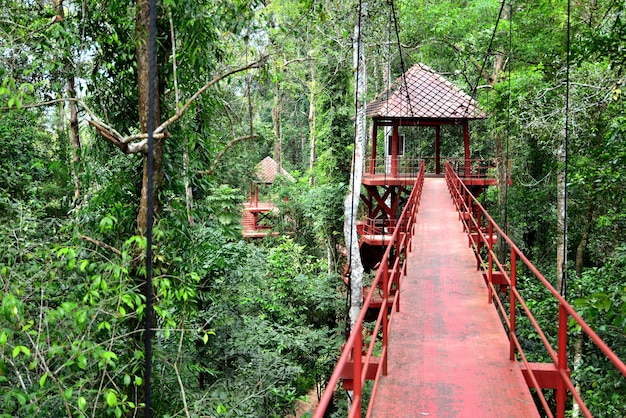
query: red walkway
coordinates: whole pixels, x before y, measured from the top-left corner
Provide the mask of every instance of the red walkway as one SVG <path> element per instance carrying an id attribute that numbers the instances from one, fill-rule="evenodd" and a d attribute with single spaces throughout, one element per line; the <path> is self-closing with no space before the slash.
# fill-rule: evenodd
<path id="1" fill-rule="evenodd" d="M 425 182 L 411 255 L 408 261 L 408 275 L 402 281 L 401 311 L 395 314 L 390 333 L 388 375 L 381 378 L 376 396 L 373 417 L 413 418 L 420 417 L 483 417 L 487 418 L 534 417 L 539 416 L 517 363 L 509 361 L 508 339 L 494 307 L 487 303 L 486 286 L 481 274 L 475 268 L 476 262 L 449 195 L 444 178 L 426 178 Z"/>

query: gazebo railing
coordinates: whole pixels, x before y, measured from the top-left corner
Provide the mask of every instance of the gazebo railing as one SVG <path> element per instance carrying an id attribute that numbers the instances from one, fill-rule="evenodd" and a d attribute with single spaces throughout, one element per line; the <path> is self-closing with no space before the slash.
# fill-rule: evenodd
<path id="1" fill-rule="evenodd" d="M 363 171 L 364 176 L 373 175 L 385 175 L 391 177 L 396 177 L 417 178 L 420 171 L 421 158 L 405 157 L 398 157 L 397 160 L 398 171 L 397 176 L 394 176 L 392 172 L 392 157 L 385 157 L 383 158 L 377 158 L 373 160 L 369 158 L 365 160 L 364 173 Z"/>

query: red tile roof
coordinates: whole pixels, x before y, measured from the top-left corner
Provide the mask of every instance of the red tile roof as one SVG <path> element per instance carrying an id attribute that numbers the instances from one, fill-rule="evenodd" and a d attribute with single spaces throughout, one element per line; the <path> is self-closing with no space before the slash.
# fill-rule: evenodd
<path id="1" fill-rule="evenodd" d="M 273 183 L 275 181 L 278 171 L 278 165 L 274 159 L 267 155 L 256 167 L 256 173 L 259 180 L 264 183 L 269 184 Z M 296 180 L 285 170 L 281 167 L 280 171 L 281 175 L 285 177 L 292 182 Z"/>
<path id="2" fill-rule="evenodd" d="M 389 89 L 381 93 L 367 105 L 367 116 L 372 117 L 406 118 L 421 119 L 483 119 L 488 117 L 478 106 L 477 102 L 453 84 L 424 64 L 416 64 L 394 82 Z"/>

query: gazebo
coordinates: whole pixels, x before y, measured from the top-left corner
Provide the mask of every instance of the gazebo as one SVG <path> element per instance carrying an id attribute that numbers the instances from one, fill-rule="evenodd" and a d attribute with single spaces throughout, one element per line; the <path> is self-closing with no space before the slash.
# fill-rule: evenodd
<path id="1" fill-rule="evenodd" d="M 465 168 L 469 170 L 470 158 L 469 120 L 484 119 L 488 116 L 479 109 L 477 102 L 453 84 L 424 64 L 416 64 L 400 77 L 386 90 L 381 93 L 367 105 L 366 114 L 373 120 L 371 161 L 369 167 L 369 174 L 375 174 L 375 160 L 377 153 L 378 128 L 384 127 L 387 132 L 391 128 L 391 140 L 385 150 L 386 155 L 391 158 L 391 175 L 398 175 L 398 159 L 404 147 L 404 143 L 398 132 L 400 126 L 410 126 L 433 127 L 435 131 L 435 174 L 441 174 L 440 148 L 441 142 L 441 127 L 445 125 L 462 125 Z"/>
<path id="2" fill-rule="evenodd" d="M 276 233 L 271 232 L 270 227 L 262 223 L 263 218 L 269 213 L 276 210 L 276 205 L 272 202 L 259 202 L 259 184 L 271 185 L 279 175 L 284 177 L 290 181 L 294 182 L 295 180 L 292 175 L 282 168 L 278 164 L 275 160 L 268 156 L 255 166 L 256 180 L 250 185 L 250 194 L 249 201 L 245 202 L 242 215 L 243 235 L 246 238 L 261 238 L 270 235 L 275 235 Z"/>
<path id="3" fill-rule="evenodd" d="M 367 106 L 366 113 L 372 120 L 369 154 L 366 158 L 362 184 L 366 192 L 361 197 L 367 212 L 366 219 L 359 221 L 359 228 L 363 250 L 368 251 L 362 244 L 383 248 L 391 235 L 400 211 L 403 198 L 417 178 L 421 161 L 429 160 L 428 171 L 433 175 L 442 175 L 442 128 L 455 127 L 463 133 L 446 131 L 446 143 L 458 154 L 462 153 L 458 166 L 461 170 L 461 177 L 472 178 L 469 126 L 469 121 L 488 117 L 480 108 L 477 102 L 449 81 L 424 64 L 415 64 L 386 90 L 377 95 Z M 429 131 L 431 136 L 426 147 L 417 143 L 420 132 Z M 423 156 L 423 147 L 434 153 L 427 157 Z"/>

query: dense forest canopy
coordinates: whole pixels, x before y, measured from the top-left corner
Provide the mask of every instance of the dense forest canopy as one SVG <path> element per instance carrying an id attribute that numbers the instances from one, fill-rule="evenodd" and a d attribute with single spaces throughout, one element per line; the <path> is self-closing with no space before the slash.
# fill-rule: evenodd
<path id="1" fill-rule="evenodd" d="M 352 41 L 358 5 L 356 1 L 282 0 L 161 0 L 158 8 L 155 178 L 154 281 L 156 325 L 152 405 L 155 416 L 285 416 L 293 412 L 294 401 L 324 384 L 340 350 L 346 313 L 342 254 L 343 200 L 347 192 L 354 138 L 354 82 Z M 0 311 L 0 416 L 135 416 L 142 408 L 144 285 L 145 275 L 147 93 L 147 0 L 0 0 L 0 282 L 3 292 Z M 567 38 L 568 2 L 564 0 L 370 1 L 367 30 L 364 35 L 369 99 L 414 63 L 423 62 L 475 97 L 491 118 L 472 123 L 472 156 L 511 162 L 512 186 L 491 188 L 483 200 L 533 262 L 556 283 L 560 230 L 557 213 L 560 178 L 564 172 L 563 147 L 567 146 L 568 297 L 599 334 L 626 359 L 626 191 L 626 119 L 623 102 L 626 32 L 626 4 L 612 0 L 571 1 L 571 35 Z M 279 235 L 252 242 L 242 239 L 241 208 L 255 179 L 255 165 L 269 155 L 296 178 L 294 182 L 279 179 L 262 197 L 281 207 L 272 220 Z M 626 384 L 583 339 L 577 350 L 583 357 L 574 374 L 596 416 L 626 415 Z M 529 334 L 525 338 L 531 347 L 537 336 Z M 542 305 L 539 292 L 533 303 Z"/>

